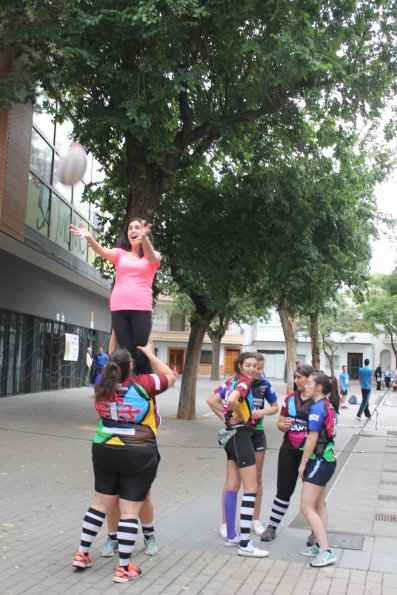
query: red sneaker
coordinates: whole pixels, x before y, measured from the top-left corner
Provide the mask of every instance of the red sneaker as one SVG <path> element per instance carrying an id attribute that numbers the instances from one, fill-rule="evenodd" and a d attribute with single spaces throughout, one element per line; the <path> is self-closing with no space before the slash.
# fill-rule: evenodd
<path id="1" fill-rule="evenodd" d="M 117 583 L 125 583 L 131 580 L 137 579 L 142 573 L 141 569 L 137 566 L 133 565 L 130 562 L 127 570 L 121 566 L 116 567 L 115 575 L 113 581 Z"/>
<path id="2" fill-rule="evenodd" d="M 76 552 L 74 556 L 73 564 L 72 565 L 77 568 L 84 569 L 92 566 L 93 562 L 93 559 L 91 553 Z"/>

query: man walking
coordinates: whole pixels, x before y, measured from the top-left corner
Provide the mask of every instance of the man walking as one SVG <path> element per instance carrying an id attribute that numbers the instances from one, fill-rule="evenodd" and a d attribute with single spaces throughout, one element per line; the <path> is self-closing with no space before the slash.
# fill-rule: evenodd
<path id="1" fill-rule="evenodd" d="M 369 402 L 373 372 L 373 371 L 369 366 L 369 359 L 364 359 L 364 367 L 359 368 L 359 380 L 361 388 L 362 397 L 362 401 L 357 414 L 356 420 L 361 421 L 361 416 L 363 411 L 367 419 L 371 419 L 371 415 L 369 409 Z"/>
<path id="2" fill-rule="evenodd" d="M 102 347 L 99 347 L 98 353 L 96 354 L 95 359 L 95 377 L 96 379 L 98 375 L 102 374 L 103 369 L 105 366 L 108 360 L 108 356 L 104 351 Z"/>

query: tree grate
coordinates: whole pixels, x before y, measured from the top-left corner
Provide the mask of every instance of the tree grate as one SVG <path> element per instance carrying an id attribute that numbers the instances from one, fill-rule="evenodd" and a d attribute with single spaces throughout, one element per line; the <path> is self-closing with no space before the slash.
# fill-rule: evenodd
<path id="1" fill-rule="evenodd" d="M 397 485 L 397 481 L 393 480 L 381 480 L 381 484 L 384 485 Z"/>
<path id="2" fill-rule="evenodd" d="M 397 473 L 397 469 L 383 469 L 383 472 L 390 473 Z"/>
<path id="3" fill-rule="evenodd" d="M 397 521 L 397 515 L 395 514 L 381 513 L 376 513 L 375 517 L 375 521 L 388 522 L 392 523 L 396 523 Z"/>
<path id="4" fill-rule="evenodd" d="M 378 497 L 379 500 L 384 501 L 397 501 L 397 496 L 393 495 L 380 494 Z"/>

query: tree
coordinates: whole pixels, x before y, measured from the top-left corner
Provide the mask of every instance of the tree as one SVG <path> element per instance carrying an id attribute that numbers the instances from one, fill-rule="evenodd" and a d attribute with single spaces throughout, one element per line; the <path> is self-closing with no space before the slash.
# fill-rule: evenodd
<path id="1" fill-rule="evenodd" d="M 371 285 L 366 293 L 365 300 L 360 306 L 362 312 L 364 317 L 364 322 L 368 325 L 368 329 L 376 336 L 384 333 L 390 337 L 391 346 L 395 356 L 396 367 L 397 369 L 397 270 L 390 275 L 376 275 L 371 278 Z"/>
<path id="2" fill-rule="evenodd" d="M 330 115 L 354 120 L 358 113 L 379 112 L 386 98 L 394 94 L 396 85 L 395 3 L 364 0 L 345 2 L 313 2 L 309 0 L 231 0 L 226 6 L 218 0 L 148 0 L 144 2 L 120 0 L 115 4 L 112 0 L 2 0 L 0 11 L 1 23 L 0 49 L 15 55 L 14 68 L 5 73 L 0 82 L 0 105 L 8 107 L 15 102 L 34 101 L 38 83 L 55 102 L 54 110 L 59 120 L 71 116 L 75 125 L 74 135 L 103 165 L 107 173 L 123 179 L 125 190 L 123 216 L 140 215 L 151 219 L 158 207 L 161 196 L 174 186 L 175 175 L 211 149 L 216 141 L 241 124 L 241 130 L 252 121 L 268 116 L 275 116 L 275 125 L 282 121 L 284 110 L 307 111 L 319 117 Z"/>

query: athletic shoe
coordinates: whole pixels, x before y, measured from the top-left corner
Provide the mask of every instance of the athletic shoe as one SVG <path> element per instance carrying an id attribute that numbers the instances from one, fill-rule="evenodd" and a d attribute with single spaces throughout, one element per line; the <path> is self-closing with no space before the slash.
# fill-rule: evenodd
<path id="1" fill-rule="evenodd" d="M 252 523 L 252 529 L 256 535 L 261 536 L 265 531 L 265 529 L 262 524 L 259 520 L 253 520 Z"/>
<path id="2" fill-rule="evenodd" d="M 226 524 L 221 524 L 219 528 L 219 533 L 222 538 L 225 539 L 227 538 L 227 528 Z"/>
<path id="3" fill-rule="evenodd" d="M 261 541 L 266 542 L 268 542 L 276 538 L 276 527 L 269 525 L 265 530 L 262 536 L 261 537 Z"/>
<path id="4" fill-rule="evenodd" d="M 307 547 L 303 550 L 299 552 L 301 555 L 311 557 L 315 557 L 319 554 L 320 550 L 320 549 L 317 545 L 313 545 Z"/>
<path id="5" fill-rule="evenodd" d="M 76 552 L 74 556 L 73 562 L 72 565 L 77 568 L 82 569 L 84 569 L 92 566 L 93 564 L 93 559 L 91 553 Z"/>
<path id="6" fill-rule="evenodd" d="M 319 548 L 319 552 L 315 559 L 310 562 L 310 566 L 315 567 L 321 567 L 330 565 L 335 564 L 337 559 L 334 553 L 331 551 L 320 549 Z"/>
<path id="7" fill-rule="evenodd" d="M 310 547 L 311 546 L 316 545 L 316 538 L 313 532 L 311 532 L 307 539 L 306 546 Z"/>
<path id="8" fill-rule="evenodd" d="M 112 557 L 118 550 L 118 541 L 113 539 L 112 539 L 108 536 L 101 550 L 101 555 L 104 557 Z"/>
<path id="9" fill-rule="evenodd" d="M 263 550 L 257 547 L 253 541 L 248 541 L 250 542 L 246 545 L 248 546 L 243 547 L 239 544 L 238 551 L 238 555 L 248 557 L 253 557 L 260 558 L 267 557 L 269 556 L 269 552 L 265 550 Z"/>
<path id="10" fill-rule="evenodd" d="M 361 421 L 361 417 L 357 416 L 354 418 L 358 421 Z"/>
<path id="11" fill-rule="evenodd" d="M 148 536 L 144 536 L 144 540 L 145 548 L 144 553 L 147 555 L 152 556 L 157 554 L 158 552 L 158 546 L 157 544 L 155 535 L 150 535 Z"/>
<path id="12" fill-rule="evenodd" d="M 113 581 L 117 583 L 125 583 L 131 580 L 137 579 L 142 573 L 141 569 L 137 566 L 133 565 L 130 562 L 126 571 L 121 565 L 116 568 L 115 575 Z"/>
<path id="13" fill-rule="evenodd" d="M 229 547 L 238 546 L 240 542 L 240 535 L 237 531 L 234 538 L 230 539 L 226 538 L 225 541 L 224 545 L 227 547 Z"/>

